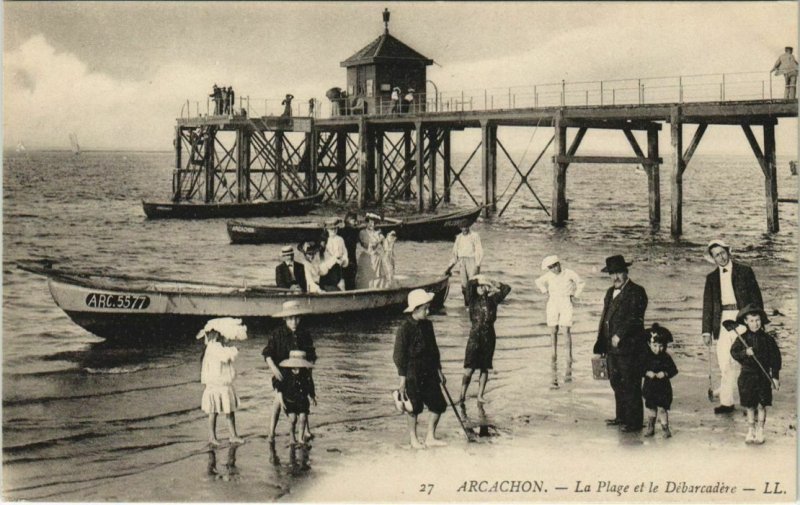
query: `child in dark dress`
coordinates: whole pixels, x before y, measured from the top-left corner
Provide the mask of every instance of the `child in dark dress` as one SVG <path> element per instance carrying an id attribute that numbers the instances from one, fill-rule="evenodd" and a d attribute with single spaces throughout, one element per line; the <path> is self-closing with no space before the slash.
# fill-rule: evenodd
<path id="1" fill-rule="evenodd" d="M 779 389 L 779 373 L 781 366 L 781 353 L 774 338 L 765 331 L 764 327 L 769 321 L 763 309 L 749 304 L 738 312 L 735 330 L 738 336 L 731 347 L 731 356 L 741 364 L 738 386 L 741 404 L 746 410 L 749 428 L 744 443 L 764 444 L 764 427 L 766 419 L 766 408 L 772 405 L 772 388 Z M 732 326 L 729 321 L 722 322 L 727 327 Z M 756 410 L 758 421 L 756 426 Z"/>
<path id="2" fill-rule="evenodd" d="M 315 392 L 313 380 L 310 370 L 314 365 L 306 360 L 306 352 L 298 350 L 291 350 L 289 358 L 280 363 L 279 367 L 291 369 L 291 373 L 285 374 L 284 380 L 278 382 L 278 396 L 285 413 L 289 417 L 291 425 L 290 432 L 292 445 L 297 443 L 296 430 L 298 418 L 300 422 L 299 432 L 303 442 L 307 441 L 304 436 L 311 402 L 316 406 Z"/>
<path id="3" fill-rule="evenodd" d="M 648 418 L 647 427 L 644 436 L 649 437 L 654 436 L 656 419 L 659 417 L 665 439 L 671 437 L 669 425 L 669 412 L 672 401 L 672 389 L 670 379 L 678 373 L 675 363 L 666 351 L 668 343 L 673 341 L 672 333 L 668 330 L 655 323 L 650 328 L 646 330 L 649 335 L 649 348 L 644 361 L 644 382 L 642 391 Z"/>

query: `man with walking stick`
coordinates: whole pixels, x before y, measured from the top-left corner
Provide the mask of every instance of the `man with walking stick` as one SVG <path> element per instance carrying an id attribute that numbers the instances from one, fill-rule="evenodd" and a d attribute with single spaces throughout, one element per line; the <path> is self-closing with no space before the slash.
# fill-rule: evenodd
<path id="1" fill-rule="evenodd" d="M 763 307 L 762 295 L 753 270 L 748 266 L 731 260 L 730 246 L 720 239 L 710 241 L 706 250 L 706 259 L 718 267 L 706 276 L 703 301 L 702 332 L 703 341 L 710 351 L 712 338 L 717 341 L 717 356 L 721 377 L 719 390 L 720 404 L 714 410 L 715 414 L 733 413 L 737 394 L 736 382 L 739 371 L 739 365 L 732 357 L 730 351 L 736 337 L 736 332 L 726 330 L 721 323 L 727 320 L 735 320 L 739 310 L 748 305 Z"/>

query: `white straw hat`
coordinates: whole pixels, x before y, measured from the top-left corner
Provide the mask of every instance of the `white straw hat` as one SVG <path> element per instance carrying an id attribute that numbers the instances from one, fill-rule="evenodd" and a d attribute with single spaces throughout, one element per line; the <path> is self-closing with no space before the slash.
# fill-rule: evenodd
<path id="1" fill-rule="evenodd" d="M 560 261 L 557 255 L 552 255 L 545 257 L 542 261 L 541 266 L 541 270 L 546 270 L 551 266 L 555 265 L 555 264 L 560 262 Z"/>
<path id="2" fill-rule="evenodd" d="M 408 313 L 413 312 L 413 310 L 420 306 L 430 302 L 434 297 L 434 293 L 429 293 L 422 289 L 415 289 L 408 293 L 408 308 L 403 312 Z"/>
<path id="3" fill-rule="evenodd" d="M 221 336 L 227 340 L 247 340 L 247 327 L 243 325 L 241 319 L 228 317 L 213 319 L 207 322 L 203 329 L 197 334 L 196 338 L 199 339 L 206 337 L 212 330 L 218 332 Z"/>
<path id="4" fill-rule="evenodd" d="M 306 352 L 301 350 L 291 350 L 288 359 L 284 360 L 279 363 L 279 366 L 285 368 L 313 368 L 314 365 L 306 359 Z"/>
<path id="5" fill-rule="evenodd" d="M 294 250 L 292 246 L 283 246 L 281 250 L 281 256 L 293 256 L 294 254 Z"/>
<path id="6" fill-rule="evenodd" d="M 715 239 L 710 241 L 706 249 L 705 260 L 713 264 L 716 264 L 713 257 L 712 257 L 710 252 L 713 247 L 718 246 L 724 248 L 729 254 L 731 250 L 731 247 L 721 239 Z"/>
<path id="7" fill-rule="evenodd" d="M 282 303 L 282 310 L 272 315 L 272 317 L 277 318 L 281 318 L 300 315 L 308 314 L 312 313 L 310 309 L 302 307 L 301 302 L 297 300 L 291 300 Z"/>

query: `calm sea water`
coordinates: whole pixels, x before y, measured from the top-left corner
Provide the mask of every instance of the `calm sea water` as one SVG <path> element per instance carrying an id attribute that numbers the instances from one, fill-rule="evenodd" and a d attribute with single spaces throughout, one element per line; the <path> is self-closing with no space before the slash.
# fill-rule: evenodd
<path id="1" fill-rule="evenodd" d="M 15 269 L 16 260 L 51 257 L 64 267 L 101 268 L 131 274 L 252 284 L 272 282 L 280 245 L 230 246 L 223 221 L 146 221 L 139 200 L 168 197 L 172 160 L 169 153 L 87 152 L 79 156 L 56 152 L 5 153 L 3 175 L 3 489 L 6 499 L 49 500 L 99 499 L 260 500 L 288 492 L 295 482 L 360 451 L 389 450 L 403 443 L 403 428 L 387 398 L 397 379 L 390 355 L 397 318 L 313 328 L 320 361 L 315 375 L 320 402 L 311 415 L 318 435 L 307 461 L 288 455 L 285 436 L 279 439 L 279 464 L 262 450 L 271 396 L 267 371 L 260 356 L 263 334 L 239 344 L 237 389 L 245 404 L 237 417 L 240 432 L 249 440 L 237 453 L 240 474 L 221 488 L 206 476 L 205 418 L 199 407 L 199 343 L 191 342 L 154 343 L 140 348 L 111 346 L 75 325 L 53 303 L 43 278 Z M 607 255 L 622 254 L 632 261 L 631 278 L 645 286 L 651 299 L 646 318 L 671 328 L 677 339 L 672 352 L 681 372 L 675 381 L 677 417 L 690 418 L 705 395 L 707 368 L 699 336 L 703 280 L 712 267 L 703 260 L 704 243 L 720 235 L 733 245 L 735 257 L 754 266 L 784 354 L 783 388 L 776 402 L 776 419 L 795 420 L 794 397 L 797 315 L 797 205 L 781 203 L 781 233 L 767 235 L 762 176 L 754 158 L 695 156 L 685 176 L 684 237 L 677 243 L 669 237 L 669 171 L 662 168 L 663 231 L 652 234 L 647 219 L 647 176 L 628 166 L 572 166 L 567 179 L 571 221 L 565 229 L 554 229 L 524 187 L 503 217 L 475 225 L 487 252 L 483 270 L 513 286 L 496 325 L 500 337 L 489 391 L 491 415 L 497 432 L 510 437 L 533 418 L 542 423 L 559 423 L 567 409 L 578 418 L 602 418 L 587 398 L 611 395 L 606 385 L 591 380 L 588 362 L 608 279 L 599 272 Z M 546 390 L 549 379 L 549 341 L 544 323 L 544 300 L 532 285 L 542 257 L 556 253 L 588 282 L 575 314 L 575 390 L 567 408 L 564 397 L 531 395 L 531 391 Z M 459 289 L 454 285 L 444 313 L 433 318 L 452 392 L 457 388 L 468 327 Z M 400 243 L 397 248 L 399 275 L 440 273 L 447 264 L 451 244 L 441 243 Z M 532 185 L 549 207 L 551 175 L 549 167 L 535 169 Z M 779 159 L 779 190 L 782 197 L 796 196 L 797 179 L 789 176 L 786 159 Z M 146 476 L 162 494 L 148 495 L 124 485 L 127 479 Z M 506 164 L 499 175 L 499 194 L 506 188 L 512 169 Z M 477 166 L 464 179 L 478 195 Z M 453 207 L 467 207 L 468 199 L 456 189 Z M 165 476 L 161 469 L 181 468 L 182 479 Z M 443 421 L 446 430 L 453 427 L 451 417 Z M 106 491 L 91 494 L 98 484 Z M 228 436 L 222 422 L 218 434 Z"/>

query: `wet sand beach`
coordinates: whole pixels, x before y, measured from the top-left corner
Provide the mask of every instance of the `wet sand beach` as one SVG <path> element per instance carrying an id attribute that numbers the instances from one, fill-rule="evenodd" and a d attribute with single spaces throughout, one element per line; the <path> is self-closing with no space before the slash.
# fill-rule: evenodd
<path id="1" fill-rule="evenodd" d="M 647 221 L 646 177 L 631 170 L 607 168 L 623 181 L 613 188 L 593 170 L 576 170 L 570 177 L 570 225 L 554 230 L 541 212 L 513 205 L 502 219 L 477 223 L 486 253 L 484 272 L 511 284 L 513 291 L 499 309 L 497 352 L 487 392 L 483 438 L 468 444 L 450 408 L 439 426 L 447 448 L 412 452 L 405 437 L 405 421 L 390 401 L 398 380 L 391 356 L 397 318 L 349 319 L 313 328 L 319 361 L 314 374 L 320 404 L 310 414 L 316 437 L 308 451 L 289 451 L 286 418 L 280 421 L 274 457 L 266 440 L 267 416 L 272 401 L 268 372 L 260 354 L 266 335 L 254 334 L 239 347 L 236 388 L 243 401 L 236 425 L 248 442 L 235 451 L 232 475 L 227 446 L 214 452 L 216 475 L 210 475 L 205 416 L 200 409 L 200 342 L 153 343 L 131 347 L 106 344 L 72 323 L 52 302 L 44 279 L 13 268 L 16 259 L 62 257 L 64 266 L 103 268 L 123 273 L 226 282 L 271 283 L 281 245 L 230 246 L 223 222 L 146 222 L 134 196 L 150 199 L 164 192 L 152 182 L 168 180 L 170 154 L 88 153 L 76 160 L 68 153 L 33 153 L 25 158 L 7 154 L 4 184 L 3 494 L 7 500 L 62 501 L 401 501 L 598 501 L 606 498 L 645 502 L 641 495 L 571 493 L 578 480 L 596 487 L 598 479 L 635 485 L 644 480 L 704 485 L 719 482 L 756 489 L 732 494 L 658 493 L 658 501 L 793 501 L 795 494 L 797 343 L 797 284 L 796 205 L 781 205 L 781 233 L 766 235 L 762 193 L 734 182 L 759 170 L 751 158 L 696 156 L 697 169 L 686 173 L 685 237 L 673 242 L 667 229 L 651 234 Z M 744 446 L 746 426 L 740 410 L 729 416 L 715 416 L 707 396 L 707 352 L 699 336 L 704 277 L 713 267 L 702 259 L 705 243 L 718 235 L 734 244 L 734 257 L 754 267 L 783 357 L 782 386 L 768 415 L 766 445 Z M 631 262 L 631 278 L 646 288 L 650 299 L 646 319 L 670 328 L 676 340 L 670 351 L 680 372 L 673 380 L 672 439 L 622 434 L 602 422 L 612 414 L 614 396 L 607 382 L 592 379 L 590 360 L 608 277 L 600 272 L 605 256 L 622 253 Z M 550 390 L 550 338 L 544 322 L 544 298 L 533 286 L 543 256 L 556 253 L 588 282 L 575 310 L 573 381 Z M 469 323 L 455 278 L 444 313 L 432 317 L 451 394 L 457 396 Z M 397 272 L 402 275 L 439 273 L 448 263 L 451 243 L 398 243 Z M 547 493 L 457 493 L 464 480 L 541 480 Z M 474 380 L 466 408 L 476 432 L 482 431 Z M 722 210 L 705 196 L 716 191 L 732 195 L 741 205 Z M 791 197 L 796 181 L 780 171 L 781 196 Z M 779 482 L 786 495 L 763 495 L 764 482 Z M 118 174 L 119 188 L 90 183 L 110 174 Z M 543 169 L 532 184 L 545 188 L 551 174 Z M 734 175 L 720 183 L 707 174 L 724 170 Z M 559 374 L 564 379 L 566 355 L 560 347 Z M 435 484 L 430 496 L 419 491 L 422 484 Z M 218 437 L 228 438 L 224 423 L 219 422 Z M 454 207 L 468 207 L 461 194 Z M 714 383 L 720 382 L 714 357 Z"/>

